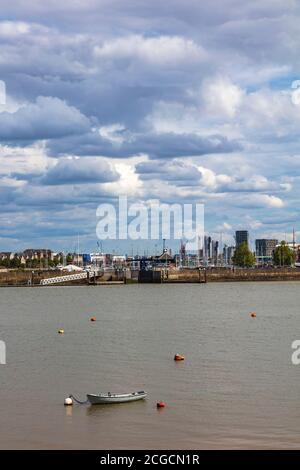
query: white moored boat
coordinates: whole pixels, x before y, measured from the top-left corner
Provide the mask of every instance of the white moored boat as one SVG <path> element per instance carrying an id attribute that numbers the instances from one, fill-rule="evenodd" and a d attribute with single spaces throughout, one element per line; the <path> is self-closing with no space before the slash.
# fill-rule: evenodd
<path id="1" fill-rule="evenodd" d="M 90 403 L 94 405 L 99 404 L 109 404 L 122 403 L 140 400 L 146 398 L 147 394 L 145 391 L 139 391 L 137 392 L 130 393 L 124 394 L 114 394 L 110 393 L 102 394 L 87 394 L 87 399 Z"/>

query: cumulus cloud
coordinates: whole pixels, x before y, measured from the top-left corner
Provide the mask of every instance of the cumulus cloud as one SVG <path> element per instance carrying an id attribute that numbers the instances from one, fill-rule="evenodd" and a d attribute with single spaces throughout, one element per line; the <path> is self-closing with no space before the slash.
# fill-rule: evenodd
<path id="1" fill-rule="evenodd" d="M 119 179 L 120 175 L 107 160 L 96 158 L 84 158 L 86 159 L 69 157 L 60 159 L 56 164 L 47 171 L 39 181 L 41 183 L 47 185 L 51 185 L 95 183 L 104 183 L 116 181 Z"/>
<path id="2" fill-rule="evenodd" d="M 20 180 L 29 176 L 39 176 L 46 170 L 49 160 L 46 153 L 45 145 L 42 143 L 37 143 L 33 145 L 24 147 L 16 146 L 12 147 L 5 145 L 0 145 L 0 175 L 7 177 L 15 177 Z"/>
<path id="3" fill-rule="evenodd" d="M 201 136 L 194 134 L 160 133 L 149 132 L 141 133 L 133 133 L 127 138 L 117 140 L 94 129 L 87 134 L 79 136 L 77 135 L 64 139 L 55 140 L 49 143 L 49 149 L 54 156 L 61 154 L 72 153 L 83 156 L 99 155 L 108 156 L 116 158 L 125 157 L 130 157 L 135 155 L 146 154 L 151 158 L 159 158 L 163 159 L 190 156 L 198 156 L 217 153 L 229 153 L 242 148 L 238 141 L 233 141 L 221 135 L 216 134 L 209 136 Z"/>
<path id="4" fill-rule="evenodd" d="M 201 175 L 196 165 L 192 164 L 189 164 L 179 160 L 168 161 L 164 162 L 159 162 L 154 160 L 152 161 L 146 161 L 136 164 L 136 171 L 140 176 L 142 180 L 146 181 L 156 179 L 161 179 L 174 182 L 178 184 L 189 184 L 187 185 L 199 184 L 199 180 Z"/>
<path id="5" fill-rule="evenodd" d="M 247 198 L 243 197 L 243 196 L 239 198 L 238 202 L 237 200 L 237 205 L 240 205 L 241 207 L 250 208 L 272 208 L 279 209 L 283 207 L 284 203 L 282 199 L 278 197 L 273 195 L 263 194 L 251 194 L 253 195 L 248 195 Z"/>
<path id="6" fill-rule="evenodd" d="M 206 56 L 205 52 L 202 47 L 197 44 L 192 40 L 183 38 L 179 36 L 170 36 L 144 37 L 140 35 L 130 35 L 130 36 L 113 39 L 105 42 L 100 46 L 95 46 L 94 51 L 96 58 L 104 59 L 117 60 L 127 59 L 131 60 L 135 59 L 157 65 L 167 67 L 173 64 L 203 60 Z"/>
<path id="7" fill-rule="evenodd" d="M 281 208 L 284 206 L 284 202 L 280 198 L 273 195 L 262 195 L 261 197 L 260 195 L 260 200 L 266 204 L 266 206 L 270 207 Z"/>
<path id="8" fill-rule="evenodd" d="M 214 115 L 219 119 L 221 113 L 224 117 L 233 118 L 236 114 L 237 110 L 241 104 L 245 92 L 238 86 L 233 83 L 228 79 L 222 77 L 218 77 L 207 80 L 203 83 L 201 92 L 203 101 L 208 112 Z"/>
<path id="9" fill-rule="evenodd" d="M 63 101 L 57 98 L 49 97 L 38 97 L 35 103 L 26 104 L 13 113 L 6 112 L 0 113 L 0 138 L 7 141 L 30 140 L 38 140 L 61 137 L 74 134 L 81 134 L 85 132 L 89 129 L 89 120 L 83 115 L 76 108 L 69 106 Z"/>
<path id="10" fill-rule="evenodd" d="M 31 29 L 29 24 L 25 22 L 15 21 L 0 21 L 0 37 L 7 37 L 5 38 L 20 36 L 29 33 Z"/>
<path id="11" fill-rule="evenodd" d="M 198 165 L 195 163 L 175 159 L 175 160 L 161 163 L 154 161 L 144 161 L 136 165 L 136 171 L 144 181 L 154 180 L 158 180 L 162 179 L 170 183 L 182 186 L 198 187 L 210 192 L 219 193 L 265 193 L 266 191 L 281 192 L 289 191 L 292 187 L 287 183 L 270 181 L 264 176 L 255 174 L 250 176 L 244 174 L 236 168 L 232 174 L 216 173 L 213 169 Z M 276 205 L 276 200 L 271 197 L 270 201 L 274 201 L 274 208 Z"/>

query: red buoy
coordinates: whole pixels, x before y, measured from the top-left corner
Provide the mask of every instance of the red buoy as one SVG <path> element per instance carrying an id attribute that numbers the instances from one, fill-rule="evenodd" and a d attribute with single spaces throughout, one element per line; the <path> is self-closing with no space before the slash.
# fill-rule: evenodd
<path id="1" fill-rule="evenodd" d="M 251 315 L 252 318 L 256 318 L 256 316 L 257 316 L 255 312 L 252 312 Z"/>
<path id="2" fill-rule="evenodd" d="M 163 401 L 159 401 L 157 404 L 157 408 L 164 408 L 166 406 L 164 402 Z"/>
<path id="3" fill-rule="evenodd" d="M 174 359 L 176 361 L 183 361 L 185 359 L 183 355 L 177 354 L 175 354 Z"/>
<path id="4" fill-rule="evenodd" d="M 96 321 L 96 317 L 94 316 L 90 318 L 90 321 L 94 321 L 92 322 Z"/>

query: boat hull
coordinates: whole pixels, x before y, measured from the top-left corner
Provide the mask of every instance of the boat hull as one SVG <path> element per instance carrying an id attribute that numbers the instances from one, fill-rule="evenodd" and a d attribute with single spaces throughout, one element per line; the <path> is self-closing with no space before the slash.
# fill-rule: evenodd
<path id="1" fill-rule="evenodd" d="M 143 391 L 141 392 L 135 392 L 128 394 L 100 394 L 96 395 L 92 394 L 87 394 L 87 398 L 89 402 L 93 405 L 104 404 L 112 404 L 123 403 L 141 400 L 146 398 L 147 394 Z"/>

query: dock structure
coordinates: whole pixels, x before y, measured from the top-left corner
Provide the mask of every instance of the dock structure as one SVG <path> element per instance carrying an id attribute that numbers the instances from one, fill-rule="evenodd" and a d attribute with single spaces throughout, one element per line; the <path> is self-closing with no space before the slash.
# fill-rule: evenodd
<path id="1" fill-rule="evenodd" d="M 138 282 L 141 283 L 162 283 L 163 281 L 163 271 L 161 270 L 140 270 L 139 273 L 138 278 Z"/>
<path id="2" fill-rule="evenodd" d="M 88 278 L 88 273 L 86 272 L 82 272 L 80 273 L 72 274 L 42 279 L 39 284 L 43 286 L 54 284 L 62 283 L 66 282 L 75 281 Z"/>

